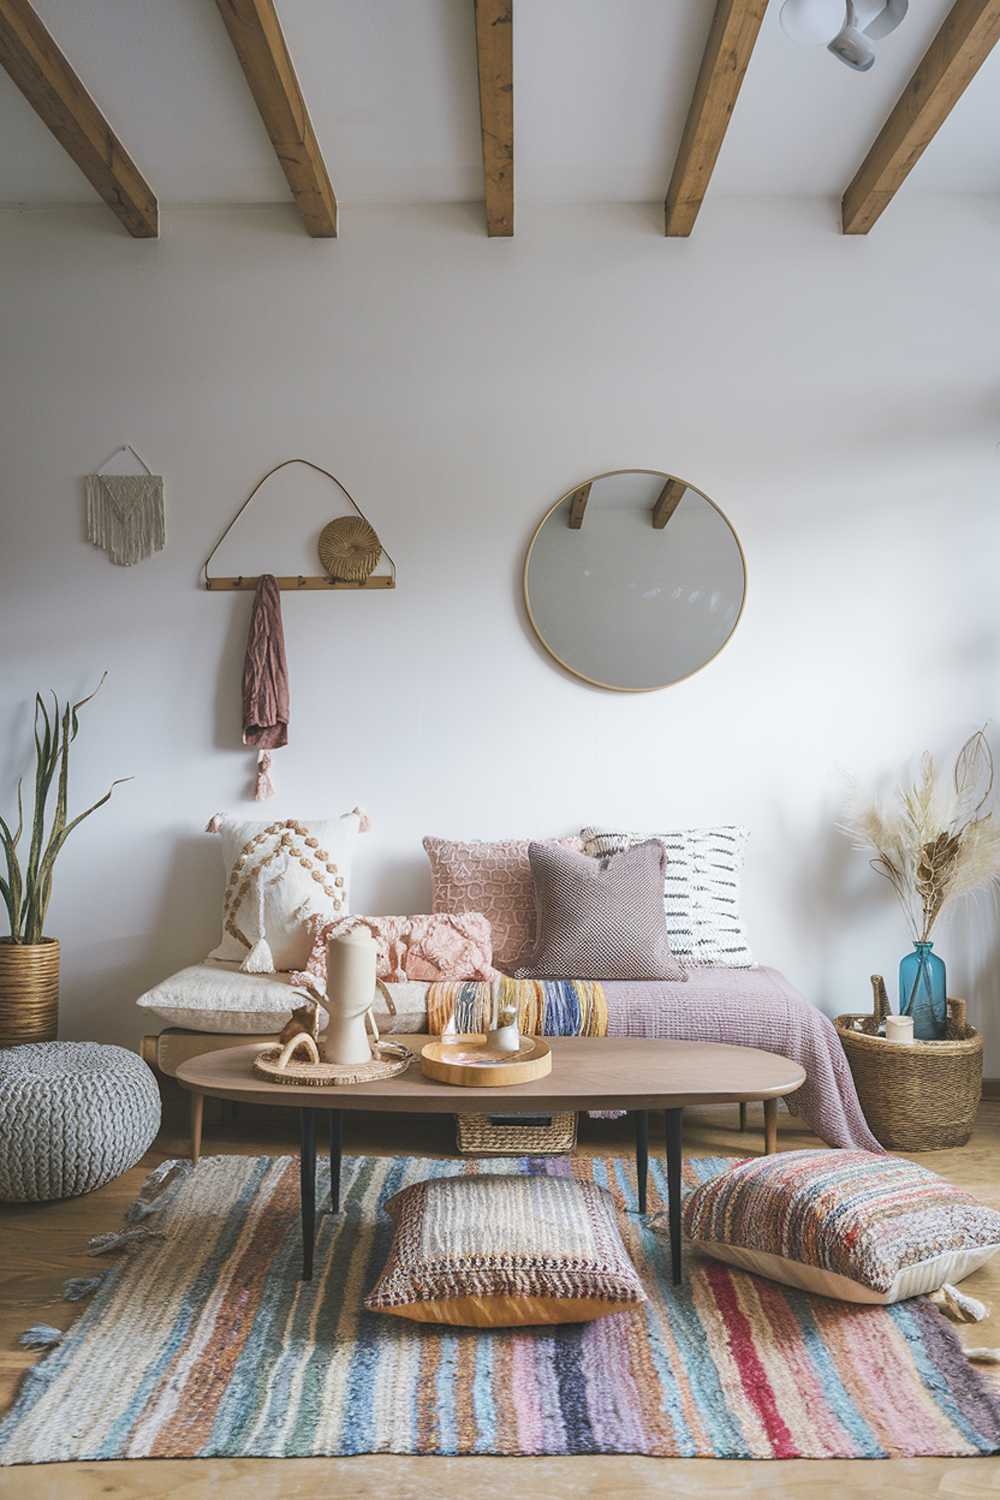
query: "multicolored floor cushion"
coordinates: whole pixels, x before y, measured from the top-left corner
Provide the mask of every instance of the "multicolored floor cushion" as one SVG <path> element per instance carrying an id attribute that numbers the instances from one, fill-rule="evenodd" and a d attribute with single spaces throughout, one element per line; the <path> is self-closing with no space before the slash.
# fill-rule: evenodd
<path id="1" fill-rule="evenodd" d="M 427 1028 L 431 1034 L 486 1032 L 499 1024 L 500 1012 L 516 1009 L 520 1031 L 525 1035 L 604 1036 L 608 1031 L 608 1007 L 603 986 L 598 982 L 578 980 L 524 980 L 502 977 L 491 982 L 443 982 L 430 984 L 426 994 Z"/>
<path id="2" fill-rule="evenodd" d="M 693 1245 L 716 1258 L 807 1291 L 856 1302 L 891 1304 L 962 1280 L 1000 1250 L 1000 1215 L 923 1167 L 900 1158 L 858 1151 L 801 1150 L 742 1162 L 696 1189 L 684 1204 L 684 1231 Z"/>
<path id="3" fill-rule="evenodd" d="M 622 1241 L 613 1194 L 594 1183 L 565 1178 L 514 1175 L 430 1179 L 405 1188 L 385 1205 L 396 1227 L 387 1262 L 365 1303 L 366 1309 L 425 1322 L 480 1327 L 506 1327 L 585 1322 L 641 1304 L 647 1297 Z"/>

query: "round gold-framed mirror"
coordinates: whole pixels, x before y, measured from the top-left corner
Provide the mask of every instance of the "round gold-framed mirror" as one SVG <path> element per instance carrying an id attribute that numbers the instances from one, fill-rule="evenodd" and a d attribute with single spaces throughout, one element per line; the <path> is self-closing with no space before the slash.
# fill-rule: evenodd
<path id="1" fill-rule="evenodd" d="M 591 685 L 613 691 L 649 692 L 683 681 L 711 662 L 729 641 L 741 618 L 746 596 L 746 560 L 738 536 L 727 516 L 707 494 L 677 475 L 650 469 L 621 469 L 598 474 L 563 494 L 546 512 L 531 538 L 524 563 L 523 586 L 527 616 L 542 647 L 568 672 Z"/>

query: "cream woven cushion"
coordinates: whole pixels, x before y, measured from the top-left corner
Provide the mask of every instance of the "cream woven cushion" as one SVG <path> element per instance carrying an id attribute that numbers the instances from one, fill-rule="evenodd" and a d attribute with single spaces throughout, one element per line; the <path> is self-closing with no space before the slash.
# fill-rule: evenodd
<path id="1" fill-rule="evenodd" d="M 238 963 L 209 962 L 190 966 L 169 977 L 141 996 L 136 1003 L 172 1025 L 203 1032 L 271 1035 L 281 1030 L 291 1017 L 292 1010 L 304 1003 L 303 996 L 292 991 L 287 973 L 258 975 L 241 972 Z M 326 1026 L 327 1012 L 320 1008 L 321 1025 Z"/>
<path id="2" fill-rule="evenodd" d="M 614 1198 L 598 1185 L 563 1177 L 482 1174 L 430 1179 L 402 1190 L 386 1206 L 396 1225 L 386 1265 L 364 1304 L 370 1310 L 426 1322 L 491 1327 L 588 1321 L 644 1303 L 646 1295 L 621 1239 Z"/>
<path id="3" fill-rule="evenodd" d="M 723 1261 L 810 1292 L 856 1302 L 889 1304 L 958 1282 L 979 1267 L 1000 1248 L 1000 1215 L 923 1167 L 900 1158 L 861 1151 L 800 1150 L 743 1162 L 696 1188 L 686 1200 L 683 1213 L 685 1234 L 695 1247 Z"/>

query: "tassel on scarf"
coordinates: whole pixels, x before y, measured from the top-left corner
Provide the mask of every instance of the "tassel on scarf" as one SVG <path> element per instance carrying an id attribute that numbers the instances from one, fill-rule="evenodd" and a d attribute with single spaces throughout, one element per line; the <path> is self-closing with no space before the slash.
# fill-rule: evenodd
<path id="1" fill-rule="evenodd" d="M 57 1346 L 63 1339 L 63 1332 L 49 1325 L 43 1324 L 37 1324 L 26 1330 L 20 1337 L 18 1342 L 23 1347 L 31 1349 L 45 1349 Z"/>
<path id="2" fill-rule="evenodd" d="M 256 801 L 268 800 L 274 796 L 274 784 L 270 774 L 272 759 L 270 751 L 266 750 L 261 750 L 258 755 L 256 783 L 254 797 Z"/>
<path id="3" fill-rule="evenodd" d="M 961 1291 L 954 1285 L 945 1283 L 940 1289 L 930 1295 L 930 1300 L 944 1313 L 955 1322 L 966 1323 L 974 1323 L 982 1321 L 989 1316 L 989 1309 L 985 1304 Z"/>

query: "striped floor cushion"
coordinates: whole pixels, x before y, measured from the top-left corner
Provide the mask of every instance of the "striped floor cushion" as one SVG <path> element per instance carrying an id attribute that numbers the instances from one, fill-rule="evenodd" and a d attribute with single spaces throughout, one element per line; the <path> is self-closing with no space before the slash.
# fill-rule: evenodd
<path id="1" fill-rule="evenodd" d="M 591 1181 L 539 1175 L 471 1175 L 425 1180 L 402 1190 L 385 1205 L 396 1227 L 385 1267 L 365 1302 L 367 1309 L 423 1322 L 486 1327 L 585 1322 L 635 1306 L 648 1300 L 622 1241 L 614 1197 Z"/>
<path id="2" fill-rule="evenodd" d="M 1000 1215 L 920 1165 L 896 1157 L 860 1151 L 800 1150 L 743 1162 L 696 1188 L 684 1204 L 684 1232 L 694 1246 L 718 1259 L 810 1292 L 857 1302 L 889 1304 L 933 1291 L 969 1275 L 1000 1249 Z"/>

